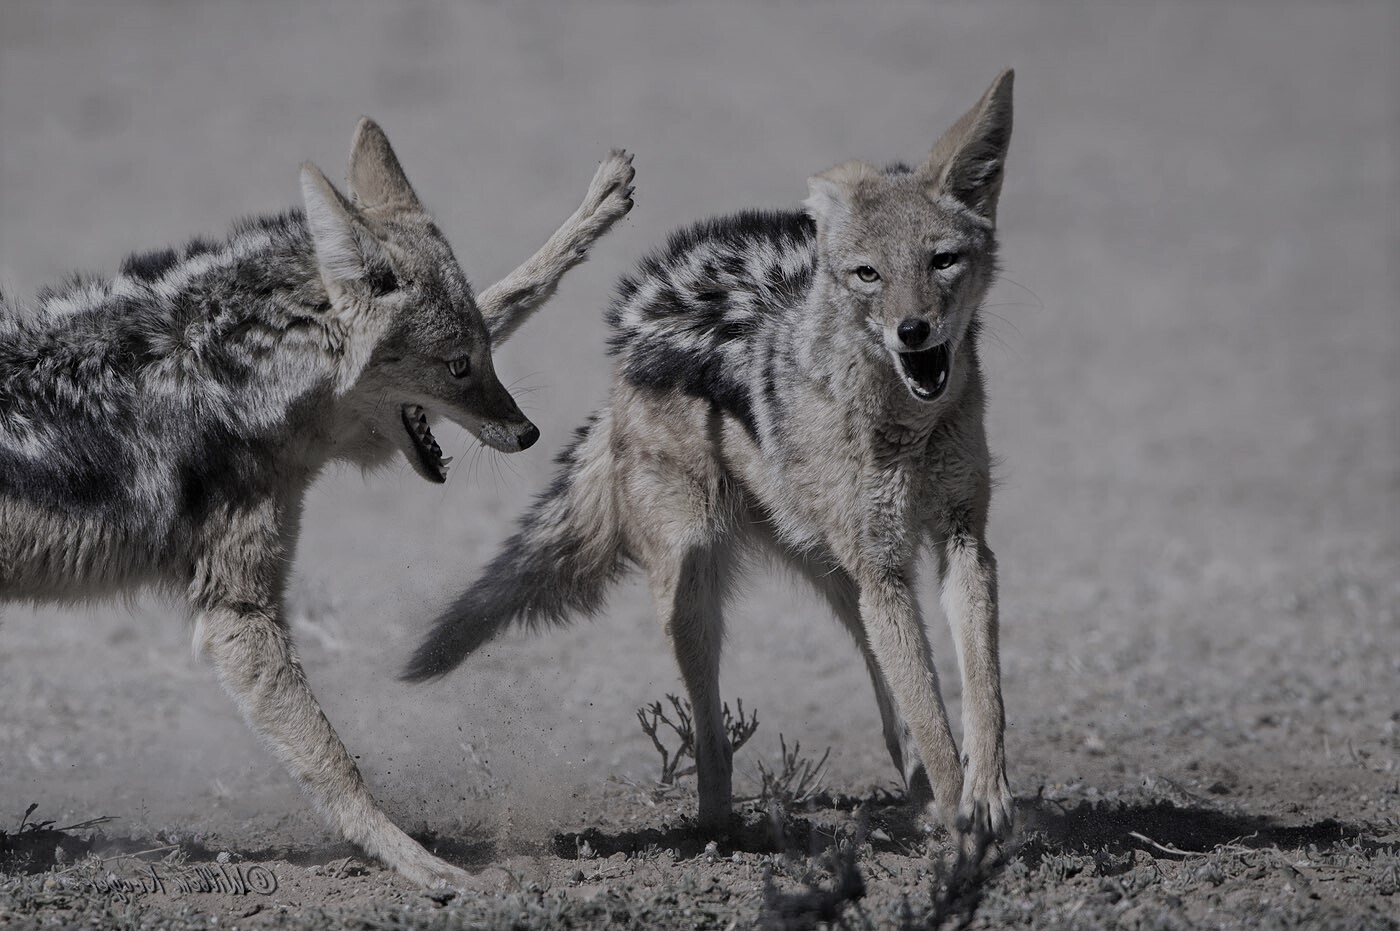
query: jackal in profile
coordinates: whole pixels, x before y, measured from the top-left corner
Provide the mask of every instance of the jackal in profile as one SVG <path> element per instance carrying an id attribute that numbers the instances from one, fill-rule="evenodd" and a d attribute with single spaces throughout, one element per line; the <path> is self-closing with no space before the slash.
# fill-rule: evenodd
<path id="1" fill-rule="evenodd" d="M 914 794 L 932 799 L 944 823 L 963 832 L 1002 836 L 1012 823 L 1012 799 L 1005 774 L 995 561 L 985 538 L 991 484 L 978 349 L 979 308 L 997 272 L 996 212 L 1012 125 L 1012 73 L 1008 69 L 942 137 L 919 168 L 848 162 L 811 178 L 804 212 L 748 212 L 684 229 L 622 281 L 609 315 L 617 374 L 610 399 L 560 456 L 560 471 L 480 577 L 442 616 L 407 668 L 413 680 L 443 675 L 510 623 L 540 626 L 599 610 L 607 586 L 630 560 L 644 570 L 694 708 L 701 828 L 720 830 L 730 817 L 732 767 L 718 684 L 724 605 L 731 578 L 751 547 L 766 547 L 816 587 L 855 639 L 872 678 L 889 751 Z M 914 591 L 915 563 L 922 545 L 934 555 L 964 685 L 963 753 L 955 745 Z"/>
<path id="2" fill-rule="evenodd" d="M 246 718 L 340 833 L 415 882 L 468 885 L 468 874 L 430 855 L 384 815 L 308 687 L 284 621 L 283 600 L 306 488 L 331 460 L 380 466 L 400 452 L 423 478 L 442 483 L 447 464 L 429 426 L 434 418 L 449 417 L 495 449 L 511 452 L 531 447 L 539 435 L 495 375 L 490 350 L 552 294 L 559 279 L 630 206 L 631 158 L 616 151 L 598 169 L 583 204 L 528 262 L 476 299 L 447 242 L 410 186 L 382 130 L 368 119 L 358 126 L 350 157 L 348 198 L 308 162 L 300 173 L 305 210 L 239 223 L 227 239 L 133 256 L 111 280 L 79 279 L 25 304 L 0 302 L 0 600 L 71 601 L 155 587 L 185 597 L 195 617 L 194 640 Z"/>

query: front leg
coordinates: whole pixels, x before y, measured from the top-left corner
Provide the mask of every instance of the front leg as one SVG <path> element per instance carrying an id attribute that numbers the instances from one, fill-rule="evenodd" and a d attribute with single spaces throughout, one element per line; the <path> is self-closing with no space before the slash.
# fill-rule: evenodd
<path id="1" fill-rule="evenodd" d="M 585 259 L 591 246 L 618 220 L 629 212 L 632 206 L 633 157 L 622 150 L 613 150 L 596 171 L 583 202 L 538 251 L 505 278 L 483 291 L 477 298 L 478 305 L 487 323 L 494 346 L 499 346 L 539 307 L 554 294 L 563 275 Z"/>
<path id="2" fill-rule="evenodd" d="M 349 840 L 414 882 L 428 886 L 444 883 L 467 889 L 475 884 L 469 874 L 436 858 L 390 821 L 371 795 L 355 763 L 321 709 L 308 684 L 280 611 L 285 571 L 284 538 L 292 533 L 271 502 L 221 527 L 208 549 L 197 559 L 189 596 L 197 612 L 194 639 L 195 651 L 212 662 L 218 678 L 254 731 L 273 751 L 320 812 Z"/>
<path id="3" fill-rule="evenodd" d="M 1006 774 L 1004 746 L 1005 715 L 1001 690 L 998 641 L 997 573 L 994 555 L 979 535 L 958 531 L 934 545 L 942 588 L 942 603 L 954 636 L 963 684 L 963 755 L 966 772 L 958 814 L 959 829 L 980 836 L 1005 837 L 1013 823 L 1013 802 Z"/>
<path id="4" fill-rule="evenodd" d="M 871 651 L 889 687 L 902 718 L 907 723 L 931 783 L 940 820 L 951 829 L 956 828 L 956 806 L 963 793 L 963 774 L 932 660 L 931 652 L 909 579 L 885 569 L 857 574 L 860 590 L 859 611 Z"/>

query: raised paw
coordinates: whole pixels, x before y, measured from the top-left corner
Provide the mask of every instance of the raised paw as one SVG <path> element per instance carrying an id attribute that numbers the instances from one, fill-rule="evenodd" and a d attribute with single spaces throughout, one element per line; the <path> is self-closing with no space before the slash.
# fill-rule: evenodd
<path id="1" fill-rule="evenodd" d="M 578 214 L 595 226 L 595 235 L 599 235 L 632 209 L 633 180 L 635 173 L 632 163 L 634 156 L 620 149 L 611 151 L 596 170 Z"/>
<path id="2" fill-rule="evenodd" d="M 956 826 L 960 834 L 977 838 L 1000 840 L 1008 836 L 1013 825 L 1014 815 L 1014 804 L 1003 765 L 990 765 L 985 767 L 970 768 L 966 776 L 958 810 Z"/>

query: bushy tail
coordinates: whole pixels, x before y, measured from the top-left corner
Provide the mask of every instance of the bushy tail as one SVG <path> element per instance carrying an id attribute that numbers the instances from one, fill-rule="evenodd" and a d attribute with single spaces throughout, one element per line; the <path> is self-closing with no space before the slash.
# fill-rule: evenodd
<path id="1" fill-rule="evenodd" d="M 512 623 L 522 623 L 532 628 L 566 621 L 572 613 L 592 614 L 600 608 L 606 588 L 622 569 L 620 529 L 613 496 L 609 414 L 592 416 L 558 458 L 559 470 L 550 487 L 540 495 L 521 519 L 516 532 L 478 578 L 436 621 L 430 634 L 416 650 L 402 676 L 410 682 L 443 676 Z"/>

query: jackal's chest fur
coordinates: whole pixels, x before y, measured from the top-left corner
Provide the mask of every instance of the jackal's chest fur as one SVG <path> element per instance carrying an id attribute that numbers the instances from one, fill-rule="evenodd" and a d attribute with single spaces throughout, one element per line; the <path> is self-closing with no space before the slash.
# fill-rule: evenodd
<path id="1" fill-rule="evenodd" d="M 789 409 L 801 414 L 792 424 L 781 446 L 762 448 L 740 429 L 732 428 L 726 434 L 730 466 L 738 475 L 741 485 L 757 499 L 779 538 L 800 550 L 825 551 L 845 565 L 892 561 L 900 568 L 913 558 L 924 518 L 930 507 L 929 447 L 935 433 L 936 422 L 913 423 L 873 420 L 854 407 L 832 403 L 832 399 L 813 387 L 795 389 Z"/>

